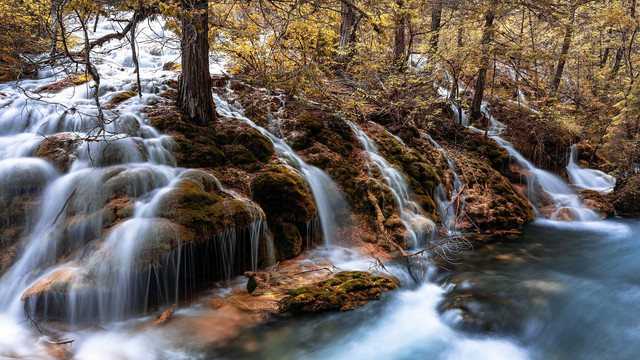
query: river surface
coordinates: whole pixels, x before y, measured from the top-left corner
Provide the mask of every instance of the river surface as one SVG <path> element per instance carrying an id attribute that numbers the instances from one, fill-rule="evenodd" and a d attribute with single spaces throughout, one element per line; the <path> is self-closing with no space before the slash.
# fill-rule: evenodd
<path id="1" fill-rule="evenodd" d="M 431 278 L 446 279 L 449 285 L 439 286 L 425 282 L 415 285 L 403 274 L 399 275 L 405 281 L 403 289 L 386 294 L 383 299 L 351 312 L 311 316 L 282 321 L 263 326 L 243 336 L 213 355 L 226 358 L 273 359 L 420 359 L 634 359 L 640 355 L 640 299 L 640 220 L 615 219 L 605 221 L 564 223 L 539 220 L 525 227 L 521 239 L 499 241 L 481 245 L 463 255 L 453 271 L 432 274 Z M 460 310 L 437 311 L 449 300 L 459 294 L 478 299 L 469 303 L 471 308 L 485 315 L 484 326 L 491 331 L 480 331 L 463 323 Z"/>

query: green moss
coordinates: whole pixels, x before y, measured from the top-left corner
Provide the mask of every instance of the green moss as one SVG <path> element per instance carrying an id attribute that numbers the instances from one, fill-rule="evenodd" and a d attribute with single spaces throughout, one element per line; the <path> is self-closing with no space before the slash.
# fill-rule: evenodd
<path id="1" fill-rule="evenodd" d="M 287 168 L 279 166 L 270 168 L 268 172 L 259 174 L 251 181 L 251 191 L 253 198 L 262 208 L 269 219 L 289 221 L 292 222 L 307 222 L 316 217 L 316 210 L 312 195 L 306 185 L 298 175 L 288 170 Z"/>
<path id="2" fill-rule="evenodd" d="M 277 261 L 282 261 L 286 259 L 294 257 L 300 253 L 302 249 L 302 238 L 299 231 L 296 226 L 290 223 L 280 223 L 276 222 L 270 224 L 274 234 L 274 249 Z"/>
<path id="3" fill-rule="evenodd" d="M 223 165 L 226 160 L 224 153 L 218 148 L 214 142 L 203 143 L 187 139 L 183 137 L 173 137 L 177 145 L 176 154 L 176 158 L 179 166 L 194 168 L 210 167 Z"/>
<path id="4" fill-rule="evenodd" d="M 126 91 L 128 92 L 123 92 L 116 95 L 111 101 L 111 103 L 116 104 L 118 104 L 133 97 L 137 94 L 135 91 Z"/>
<path id="5" fill-rule="evenodd" d="M 367 301 L 380 298 L 381 294 L 386 291 L 394 289 L 398 286 L 398 281 L 390 277 L 380 276 L 373 276 L 366 272 L 342 272 L 337 274 L 333 278 L 319 282 L 315 286 L 309 287 L 304 287 L 288 291 L 287 296 L 280 302 L 279 307 L 282 312 L 292 312 L 296 313 L 315 312 L 334 310 L 348 311 L 356 307 L 364 305 Z"/>

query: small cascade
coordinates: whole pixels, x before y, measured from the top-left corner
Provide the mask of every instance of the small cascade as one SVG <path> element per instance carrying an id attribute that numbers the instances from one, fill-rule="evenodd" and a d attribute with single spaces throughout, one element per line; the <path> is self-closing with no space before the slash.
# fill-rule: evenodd
<path id="1" fill-rule="evenodd" d="M 558 176 L 548 171 L 538 168 L 519 153 L 511 143 L 501 138 L 500 135 L 507 127 L 496 119 L 489 113 L 486 102 L 483 106 L 483 113 L 490 119 L 490 124 L 488 130 L 488 136 L 494 140 L 509 153 L 528 174 L 528 178 L 529 200 L 544 196 L 538 192 L 540 191 L 550 196 L 555 210 L 549 217 L 551 220 L 563 220 L 594 221 L 599 220 L 598 215 L 593 211 L 584 207 L 582 201 L 577 195 L 574 190 L 570 188 L 566 182 Z M 469 125 L 469 129 L 477 132 L 484 133 L 485 132 Z M 540 214 L 540 209 L 533 203 L 536 213 Z"/>
<path id="2" fill-rule="evenodd" d="M 593 169 L 583 168 L 578 164 L 578 154 L 576 145 L 572 145 L 571 150 L 570 161 L 566 168 L 568 172 L 573 185 L 583 189 L 597 191 L 603 193 L 608 193 L 612 191 L 615 185 L 616 178 L 598 170 Z"/>
<path id="3" fill-rule="evenodd" d="M 151 307 L 176 303 L 178 299 L 192 294 L 204 284 L 228 279 L 245 270 L 257 270 L 259 260 L 274 259 L 263 211 L 256 204 L 231 190 L 224 189 L 216 178 L 201 171 L 176 168 L 173 138 L 161 134 L 148 123 L 143 110 L 158 101 L 161 93 L 169 89 L 167 81 L 176 78 L 176 73 L 162 68 L 165 64 L 179 60 L 179 39 L 167 31 L 161 21 L 149 20 L 137 27 L 137 34 L 142 96 L 135 95 L 117 104 L 106 106 L 121 92 L 135 90 L 136 76 L 130 48 L 126 40 L 109 42 L 110 50 L 92 60 L 102 75 L 100 89 L 93 88 L 93 82 L 51 90 L 51 86 L 67 76 L 60 68 L 41 73 L 41 78 L 0 85 L 0 199 L 6 212 L 1 223 L 5 234 L 18 234 L 5 241 L 12 242 L 15 259 L 11 259 L 0 278 L 0 316 L 23 322 L 25 308 L 33 315 L 78 322 L 87 320 L 105 323 L 145 312 Z M 185 236 L 185 229 L 177 223 L 174 206 L 180 195 L 177 190 L 185 181 L 204 192 L 219 193 L 225 217 L 217 235 L 199 242 Z M 97 38 L 113 32 L 114 22 L 102 18 L 91 38 Z M 107 122 L 101 125 L 96 121 L 97 109 L 92 97 L 94 90 L 98 92 Z M 234 210 L 242 214 L 242 220 L 230 219 Z"/>
<path id="4" fill-rule="evenodd" d="M 482 111 L 489 120 L 489 127 L 486 132 L 487 135 L 494 140 L 509 153 L 528 174 L 528 186 L 529 192 L 528 197 L 534 208 L 537 215 L 541 215 L 540 208 L 536 206 L 536 199 L 544 198 L 546 193 L 550 198 L 554 211 L 550 214 L 549 218 L 553 220 L 563 220 L 594 221 L 599 220 L 598 215 L 593 211 L 584 207 L 582 201 L 563 179 L 553 173 L 538 168 L 518 152 L 512 144 L 501 137 L 502 132 L 506 129 L 506 125 L 498 121 L 488 110 L 488 103 L 484 102 L 482 106 Z M 468 129 L 480 134 L 484 135 L 485 131 L 467 124 L 466 115 L 463 123 Z M 464 113 L 455 103 L 451 102 L 452 109 L 455 114 Z M 448 96 L 449 92 L 441 86 L 438 91 L 441 96 Z"/>
<path id="5" fill-rule="evenodd" d="M 452 159 L 444 149 L 430 136 L 423 132 L 419 133 L 430 142 L 447 160 L 450 171 L 453 173 L 454 179 L 454 185 L 451 196 L 458 197 L 452 199 L 446 192 L 442 184 L 439 184 L 436 189 L 435 194 L 438 210 L 448 235 L 453 235 L 457 233 L 456 227 L 458 220 L 463 214 L 465 203 L 465 194 L 462 190 L 462 183 L 456 170 L 455 165 Z"/>
<path id="6" fill-rule="evenodd" d="M 409 186 L 403 174 L 398 170 L 390 165 L 385 158 L 380 155 L 374 142 L 356 125 L 350 121 L 346 121 L 351 128 L 353 133 L 357 137 L 370 161 L 380 170 L 384 179 L 386 185 L 390 188 L 397 206 L 400 212 L 400 217 L 408 233 L 406 238 L 412 246 L 420 246 L 424 244 L 426 236 L 434 230 L 434 226 L 433 222 L 423 215 L 425 213 L 418 204 L 412 200 L 412 194 Z"/>
<path id="7" fill-rule="evenodd" d="M 244 115 L 243 109 L 239 108 L 237 104 L 233 105 L 214 92 L 213 96 L 217 112 L 223 117 L 236 119 L 252 127 L 271 140 L 275 150 L 282 162 L 292 167 L 309 185 L 314 198 L 323 235 L 325 245 L 337 245 L 338 239 L 337 228 L 348 226 L 350 220 L 350 211 L 346 200 L 333 180 L 322 170 L 308 164 L 282 139 L 255 123 Z"/>

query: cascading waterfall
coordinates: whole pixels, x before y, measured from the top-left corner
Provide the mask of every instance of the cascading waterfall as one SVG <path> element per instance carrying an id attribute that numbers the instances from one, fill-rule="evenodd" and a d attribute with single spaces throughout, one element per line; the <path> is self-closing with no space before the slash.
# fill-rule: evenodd
<path id="1" fill-rule="evenodd" d="M 578 164 L 578 154 L 576 145 L 572 145 L 571 150 L 570 161 L 566 168 L 569 174 L 572 184 L 583 189 L 594 190 L 603 193 L 608 193 L 612 191 L 615 185 L 616 178 L 598 170 L 583 168 Z"/>
<path id="2" fill-rule="evenodd" d="M 346 121 L 361 144 L 364 151 L 370 160 L 381 172 L 387 186 L 390 188 L 397 206 L 400 212 L 400 217 L 407 231 L 407 239 L 412 246 L 420 246 L 424 244 L 426 235 L 430 233 L 434 230 L 435 226 L 433 222 L 423 215 L 425 213 L 418 204 L 412 200 L 410 187 L 402 173 L 393 167 L 380 155 L 374 142 L 356 125 L 350 121 Z"/>
<path id="3" fill-rule="evenodd" d="M 164 83 L 177 76 L 162 65 L 179 60 L 178 38 L 166 32 L 162 23 L 150 20 L 138 27 L 137 34 L 142 96 L 134 96 L 113 107 L 105 107 L 106 124 L 98 124 L 92 93 L 97 90 L 102 104 L 107 104 L 122 91 L 135 90 L 135 70 L 127 40 L 111 43 L 111 49 L 92 59 L 102 76 L 100 88 L 94 90 L 92 81 L 50 93 L 45 87 L 62 79 L 54 69 L 42 74 L 41 78 L 1 85 L 0 92 L 0 187 L 6 213 L 12 204 L 23 204 L 25 225 L 3 220 L 2 225 L 22 230 L 23 237 L 15 240 L 16 260 L 0 279 L 0 307 L 4 317 L 22 321 L 25 304 L 31 314 L 63 319 L 73 322 L 89 319 L 105 322 L 123 319 L 137 312 L 145 312 L 148 306 L 175 303 L 180 295 L 194 293 L 197 279 L 211 281 L 216 278 L 198 278 L 202 272 L 227 280 L 239 271 L 258 268 L 259 246 L 266 246 L 265 252 L 271 253 L 264 214 L 256 204 L 234 192 L 223 188 L 214 176 L 206 174 L 222 193 L 245 206 L 250 218 L 250 226 L 240 229 L 228 228 L 214 238 L 200 243 L 183 243 L 177 225 L 157 214 L 159 207 L 180 182 L 188 178 L 190 170 L 176 168 L 172 138 L 161 134 L 149 124 L 142 114 L 144 108 L 159 101 L 159 94 L 170 88 Z M 113 22 L 102 20 L 90 38 L 97 38 L 113 32 Z M 112 225 L 107 210 L 130 212 L 122 222 Z M 213 263 L 214 269 L 202 269 L 205 264 Z"/>
<path id="4" fill-rule="evenodd" d="M 465 195 L 463 190 L 462 192 L 462 183 L 456 170 L 454 162 L 447 152 L 430 136 L 423 132 L 419 133 L 425 138 L 446 158 L 450 170 L 453 174 L 454 178 L 453 190 L 451 196 L 457 196 L 457 198 L 451 198 L 446 192 L 442 184 L 438 185 L 435 192 L 435 196 L 438 210 L 444 226 L 447 231 L 448 235 L 452 235 L 456 233 L 456 229 L 457 221 L 463 213 L 465 205 Z"/>
<path id="5" fill-rule="evenodd" d="M 550 215 L 550 219 L 555 220 L 567 217 L 568 212 L 572 220 L 585 221 L 592 221 L 599 220 L 598 215 L 591 210 L 584 207 L 582 202 L 573 189 L 570 188 L 565 181 L 558 176 L 550 172 L 538 168 L 520 154 L 511 143 L 501 138 L 501 134 L 507 128 L 504 124 L 496 120 L 494 116 L 488 111 L 488 103 L 484 102 L 482 106 L 482 111 L 489 120 L 489 127 L 486 132 L 488 136 L 494 140 L 509 153 L 528 174 L 527 179 L 528 179 L 529 199 L 534 197 L 538 188 L 550 196 L 554 203 L 555 211 Z M 485 134 L 485 131 L 477 128 L 468 124 L 468 120 L 465 112 L 458 107 L 454 102 L 451 102 L 452 111 L 456 114 L 464 114 L 461 123 L 469 129 L 480 134 Z M 449 98 L 449 91 L 442 87 L 438 87 L 439 94 L 445 98 Z M 540 214 L 539 209 L 532 203 L 537 214 Z M 585 173 L 578 171 L 579 176 Z M 456 121 L 461 120 L 456 117 Z"/>
<path id="6" fill-rule="evenodd" d="M 252 127 L 271 140 L 278 155 L 283 162 L 293 168 L 309 185 L 314 198 L 323 235 L 325 245 L 336 245 L 338 241 L 337 228 L 349 226 L 350 218 L 349 207 L 344 197 L 333 180 L 323 171 L 306 163 L 286 142 L 244 116 L 243 109 L 236 104 L 232 105 L 214 92 L 213 96 L 216 106 L 216 111 L 223 117 L 234 118 Z"/>

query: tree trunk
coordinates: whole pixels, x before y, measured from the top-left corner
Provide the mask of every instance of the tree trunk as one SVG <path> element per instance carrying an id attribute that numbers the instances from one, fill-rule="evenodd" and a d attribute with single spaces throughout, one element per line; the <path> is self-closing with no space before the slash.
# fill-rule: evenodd
<path id="1" fill-rule="evenodd" d="M 578 4 L 577 2 L 571 4 L 569 12 L 569 16 L 568 21 L 565 27 L 565 34 L 561 51 L 556 68 L 556 69 L 552 84 L 551 93 L 553 95 L 557 93 L 561 80 L 569 51 L 573 37 L 575 16 L 576 11 Z"/>
<path id="2" fill-rule="evenodd" d="M 400 73 L 404 70 L 406 55 L 405 57 L 406 48 L 406 41 L 405 37 L 407 20 L 405 15 L 403 15 L 403 10 L 404 4 L 403 0 L 397 0 L 398 12 L 400 12 L 399 17 L 396 24 L 395 31 L 394 54 L 394 64 Z"/>
<path id="3" fill-rule="evenodd" d="M 216 118 L 215 108 L 212 97 L 210 73 L 209 68 L 208 17 L 207 0 L 181 0 L 182 9 L 186 13 L 182 18 L 182 37 L 181 41 L 182 63 L 182 72 L 180 80 L 178 103 L 183 112 L 196 124 L 203 126 L 213 122 Z"/>
<path id="4" fill-rule="evenodd" d="M 482 105 L 486 81 L 487 72 L 490 64 L 490 44 L 493 34 L 493 26 L 495 15 L 495 11 L 494 7 L 490 7 L 485 14 L 485 22 L 481 42 L 481 64 L 475 84 L 475 91 L 472 103 L 470 116 L 472 120 L 479 120 L 482 116 L 481 105 Z"/>
<path id="5" fill-rule="evenodd" d="M 341 63 L 346 63 L 349 58 L 352 51 L 351 46 L 355 36 L 355 29 L 357 22 L 355 9 L 345 2 L 341 2 L 341 20 L 339 41 L 338 46 L 338 50 L 336 56 L 336 62 Z"/>
<path id="6" fill-rule="evenodd" d="M 437 51 L 439 39 L 439 33 L 441 25 L 442 13 L 443 5 L 441 1 L 436 1 L 433 5 L 431 16 L 430 34 L 430 50 L 433 54 Z"/>

